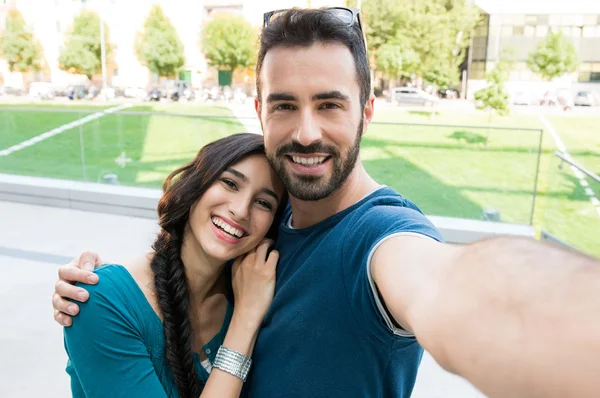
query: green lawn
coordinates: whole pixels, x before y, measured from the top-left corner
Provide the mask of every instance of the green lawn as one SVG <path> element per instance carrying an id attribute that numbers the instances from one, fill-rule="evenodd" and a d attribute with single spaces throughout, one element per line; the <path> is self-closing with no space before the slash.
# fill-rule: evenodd
<path id="1" fill-rule="evenodd" d="M 139 106 L 126 111 L 157 111 L 152 116 L 111 114 L 74 128 L 28 148 L 0 158 L 0 172 L 97 182 L 108 173 L 117 173 L 120 184 L 153 187 L 160 187 L 166 175 L 177 167 L 193 159 L 198 150 L 207 143 L 231 134 L 244 131 L 242 126 L 234 117 L 209 119 L 161 115 L 160 112 L 193 113 L 232 116 L 227 108 L 215 107 L 195 107 L 190 109 L 159 104 L 155 106 Z M 56 113 L 21 111 L 0 112 L 0 136 L 4 138 L 0 150 L 76 119 L 89 113 Z M 127 160 L 125 167 L 119 166 L 115 160 L 120 157 Z"/>
<path id="2" fill-rule="evenodd" d="M 427 214 L 461 216 L 479 219 L 484 208 L 498 209 L 504 222 L 529 222 L 537 156 L 537 134 L 524 131 L 491 131 L 486 146 L 482 144 L 486 137 L 486 129 L 390 126 L 374 124 L 363 140 L 363 157 L 369 171 L 380 180 L 395 188 L 418 204 Z M 560 160 L 553 154 L 557 149 L 549 133 L 544 132 L 533 224 L 538 234 L 543 230 L 571 245 L 600 258 L 600 218 L 590 200 L 568 167 L 559 168 Z M 580 117 L 564 116 L 548 118 L 560 135 L 573 158 L 595 173 L 600 173 L 600 117 Z M 374 120 L 388 122 L 487 125 L 486 113 L 456 114 L 449 112 L 435 114 L 432 119 L 429 113 L 417 112 L 379 112 Z M 491 123 L 495 126 L 530 128 L 544 128 L 536 116 L 512 115 L 504 118 L 494 117 Z M 600 198 L 600 185 L 588 180 L 592 188 Z M 465 137 L 452 145 L 452 137 Z M 381 136 L 386 136 L 386 143 L 381 143 Z M 375 149 L 371 142 L 377 142 Z"/>
<path id="3" fill-rule="evenodd" d="M 538 159 L 539 132 L 522 129 L 543 127 L 537 117 L 513 115 L 492 120 L 493 125 L 513 128 L 509 130 L 494 130 L 478 127 L 444 127 L 388 124 L 392 122 L 487 126 L 488 116 L 484 113 L 442 112 L 432 116 L 427 112 L 394 111 L 377 110 L 375 121 L 363 139 L 361 155 L 367 169 L 377 180 L 390 186 L 418 204 L 426 214 L 482 219 L 485 209 L 499 210 L 502 221 L 528 224 L 532 218 L 533 193 Z M 153 111 L 153 115 L 109 115 L 72 129 L 33 146 L 0 158 L 0 172 L 99 182 L 106 173 L 116 173 L 121 184 L 158 188 L 168 173 L 193 158 L 200 147 L 218 138 L 245 130 L 234 117 L 200 118 L 164 115 L 168 113 L 232 116 L 228 108 L 181 104 L 159 104 L 138 105 L 125 111 Z M 555 146 L 549 134 L 545 132 L 543 143 L 533 221 L 537 232 L 544 230 L 580 249 L 600 257 L 600 217 L 568 167 L 558 168 L 559 160 L 554 156 Z M 95 111 L 90 105 L 77 108 L 69 107 L 70 113 L 3 111 L 0 105 L 0 150 L 86 115 L 85 110 Z M 600 125 L 600 118 L 566 117 L 549 118 L 575 159 L 594 172 L 600 173 L 600 135 L 595 127 Z M 117 164 L 116 158 L 126 158 L 125 168 Z M 600 186 L 590 181 L 590 186 L 600 195 Z"/>

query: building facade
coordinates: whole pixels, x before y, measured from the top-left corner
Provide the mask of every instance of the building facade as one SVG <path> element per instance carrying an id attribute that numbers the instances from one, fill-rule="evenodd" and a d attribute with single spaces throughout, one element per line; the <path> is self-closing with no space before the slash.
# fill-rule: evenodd
<path id="1" fill-rule="evenodd" d="M 467 64 L 469 84 L 469 95 L 484 85 L 486 73 L 494 69 L 503 56 L 509 53 L 514 63 L 507 86 L 510 91 L 535 91 L 546 90 L 551 86 L 555 88 L 569 88 L 575 91 L 584 87 L 600 90 L 600 0 L 519 0 L 476 0 L 475 4 L 482 10 L 482 21 L 474 31 Z M 578 53 L 581 63 L 576 73 L 566 76 L 551 83 L 546 82 L 529 70 L 526 63 L 529 53 L 536 49 L 539 42 L 545 39 L 549 31 L 561 32 L 573 42 Z"/>

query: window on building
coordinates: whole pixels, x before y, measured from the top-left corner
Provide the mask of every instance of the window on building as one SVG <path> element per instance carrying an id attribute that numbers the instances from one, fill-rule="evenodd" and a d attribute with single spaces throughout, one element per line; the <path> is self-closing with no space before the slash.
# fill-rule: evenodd
<path id="1" fill-rule="evenodd" d="M 504 37 L 511 37 L 513 33 L 513 26 L 502 26 L 501 32 L 501 36 Z"/>
<path id="2" fill-rule="evenodd" d="M 590 38 L 595 37 L 597 27 L 595 26 L 584 26 L 582 30 L 582 36 L 588 38 Z"/>
<path id="3" fill-rule="evenodd" d="M 481 62 L 477 61 L 479 62 L 472 62 L 471 67 L 471 73 L 470 78 L 479 80 L 480 79 L 484 79 L 485 77 L 485 66 L 484 62 Z"/>
<path id="4" fill-rule="evenodd" d="M 537 25 L 535 29 L 535 36 L 541 38 L 543 38 L 547 36 L 549 31 L 549 27 L 546 25 Z"/>
<path id="5" fill-rule="evenodd" d="M 60 21 L 56 21 L 56 27 L 57 33 L 61 33 L 61 28 Z"/>
<path id="6" fill-rule="evenodd" d="M 579 73 L 578 80 L 581 82 L 596 82 L 600 81 L 600 62 L 593 63 L 589 62 L 585 62 L 580 65 L 579 69 Z"/>
<path id="7" fill-rule="evenodd" d="M 538 22 L 537 21 L 537 16 L 533 15 L 526 15 L 525 18 L 525 25 L 530 26 L 536 26 Z"/>
<path id="8" fill-rule="evenodd" d="M 572 37 L 582 37 L 582 27 L 573 27 L 572 30 Z"/>
<path id="9" fill-rule="evenodd" d="M 117 68 L 115 68 L 113 72 L 113 76 L 116 77 L 120 76 L 119 75 L 119 69 Z"/>
<path id="10" fill-rule="evenodd" d="M 560 29 L 561 32 L 562 30 L 563 35 L 567 37 L 571 37 L 572 35 L 572 28 L 569 26 L 562 26 Z"/>
<path id="11" fill-rule="evenodd" d="M 527 37 L 534 37 L 536 32 L 536 28 L 533 26 L 525 26 L 524 29 L 524 36 Z"/>
<path id="12" fill-rule="evenodd" d="M 584 16 L 582 15 L 574 15 L 566 14 L 562 16 L 562 25 L 569 26 L 583 26 L 584 24 Z"/>
<path id="13" fill-rule="evenodd" d="M 584 18 L 584 25 L 587 26 L 594 26 L 598 25 L 598 17 L 600 16 L 594 15 L 585 15 Z"/>
<path id="14" fill-rule="evenodd" d="M 513 26 L 513 30 L 512 35 L 515 36 L 524 36 L 525 32 L 525 26 Z"/>
<path id="15" fill-rule="evenodd" d="M 477 25 L 474 31 L 474 37 L 487 37 L 489 33 L 489 15 L 484 15 L 479 25 Z"/>
<path id="16" fill-rule="evenodd" d="M 550 15 L 548 19 L 548 24 L 552 26 L 560 26 L 563 24 L 562 21 L 562 16 L 560 15 Z"/>

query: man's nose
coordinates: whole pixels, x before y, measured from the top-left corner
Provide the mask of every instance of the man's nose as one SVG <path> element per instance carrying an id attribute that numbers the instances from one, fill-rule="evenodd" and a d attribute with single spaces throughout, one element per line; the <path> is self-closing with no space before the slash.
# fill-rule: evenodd
<path id="1" fill-rule="evenodd" d="M 321 129 L 317 121 L 314 116 L 310 110 L 305 110 L 302 114 L 301 120 L 297 130 L 295 140 L 303 146 L 307 146 L 315 142 L 318 142 L 322 140 L 322 134 Z"/>

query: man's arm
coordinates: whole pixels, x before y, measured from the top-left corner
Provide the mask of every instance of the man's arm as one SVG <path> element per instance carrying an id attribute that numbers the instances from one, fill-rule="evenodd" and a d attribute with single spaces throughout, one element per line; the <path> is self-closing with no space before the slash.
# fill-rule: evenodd
<path id="1" fill-rule="evenodd" d="M 452 246 L 417 237 L 399 236 L 388 240 L 376 250 L 371 263 L 372 275 L 386 306 L 398 323 L 413 331 L 421 345 L 447 370 L 464 377 L 490 397 L 593 397 L 600 391 L 600 262 L 591 258 L 525 239 L 496 238 L 464 246 Z"/>

